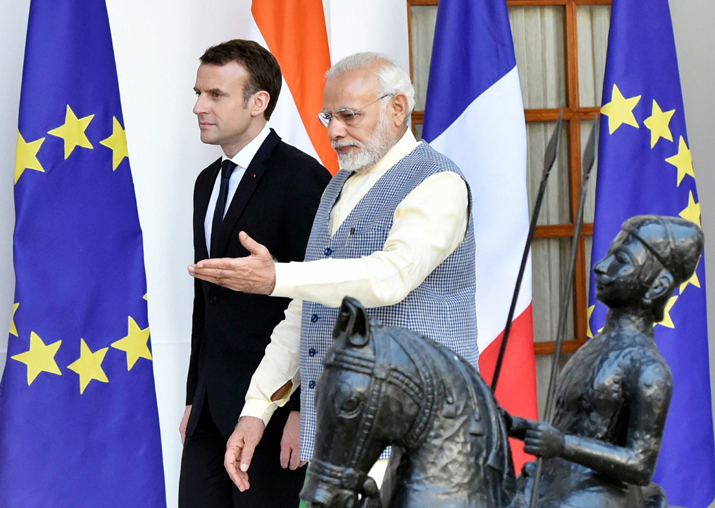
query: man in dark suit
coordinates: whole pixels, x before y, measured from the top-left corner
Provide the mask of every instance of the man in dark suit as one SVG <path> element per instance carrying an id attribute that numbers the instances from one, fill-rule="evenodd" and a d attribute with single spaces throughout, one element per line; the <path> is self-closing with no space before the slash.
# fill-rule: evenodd
<path id="1" fill-rule="evenodd" d="M 285 262 L 303 260 L 312 222 L 323 190 L 330 178 L 329 174 L 316 160 L 284 142 L 266 124 L 276 104 L 281 86 L 281 75 L 278 63 L 268 51 L 252 41 L 234 40 L 209 48 L 202 56 L 195 87 L 197 100 L 194 111 L 198 118 L 203 143 L 221 145 L 224 156 L 202 171 L 196 182 L 194 197 L 194 244 L 196 261 L 213 257 L 241 257 L 249 254 L 239 241 L 239 232 L 243 231 L 270 248 L 276 259 Z M 296 507 L 306 468 L 298 466 L 299 407 L 295 404 L 277 411 L 267 428 L 264 449 L 255 451 L 261 467 L 252 474 L 253 489 L 241 494 L 230 480 L 223 466 L 226 441 L 237 422 L 252 374 L 261 360 L 273 329 L 282 318 L 289 300 L 241 293 L 196 279 L 191 354 L 187 384 L 187 407 L 179 429 L 184 443 L 179 490 L 179 506 L 183 508 Z"/>

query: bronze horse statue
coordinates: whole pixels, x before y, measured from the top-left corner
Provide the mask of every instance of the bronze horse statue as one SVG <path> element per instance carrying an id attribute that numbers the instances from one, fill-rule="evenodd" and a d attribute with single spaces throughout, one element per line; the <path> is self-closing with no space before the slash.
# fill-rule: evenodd
<path id="1" fill-rule="evenodd" d="M 371 319 L 358 301 L 345 297 L 334 333 L 334 343 L 324 359 L 325 369 L 318 383 L 316 400 L 317 412 L 316 447 L 301 497 L 312 508 L 344 507 L 349 508 L 498 508 L 522 506 L 516 493 L 516 482 L 506 427 L 490 389 L 478 373 L 462 358 L 428 338 L 401 328 L 386 327 Z M 393 448 L 381 492 L 367 473 L 388 445 Z"/>

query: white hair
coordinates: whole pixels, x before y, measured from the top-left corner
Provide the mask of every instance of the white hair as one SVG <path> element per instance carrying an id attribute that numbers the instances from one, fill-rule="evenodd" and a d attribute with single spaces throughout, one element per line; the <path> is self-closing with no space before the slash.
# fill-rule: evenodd
<path id="1" fill-rule="evenodd" d="M 415 105 L 415 92 L 409 76 L 391 57 L 385 54 L 373 52 L 362 52 L 345 57 L 332 66 L 326 73 L 325 77 L 328 81 L 350 71 L 365 69 L 380 65 L 375 71 L 378 81 L 378 96 L 404 94 L 408 102 L 406 120 L 409 120 Z"/>

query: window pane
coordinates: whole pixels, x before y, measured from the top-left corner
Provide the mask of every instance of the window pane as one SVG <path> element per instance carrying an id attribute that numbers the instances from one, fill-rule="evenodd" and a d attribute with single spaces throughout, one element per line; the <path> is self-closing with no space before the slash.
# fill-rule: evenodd
<path id="1" fill-rule="evenodd" d="M 596 187 L 598 163 L 598 151 L 596 148 L 596 156 L 589 180 L 588 185 L 584 210 L 584 223 L 592 223 L 594 220 Z M 581 139 L 582 161 L 587 142 L 593 128 L 593 120 L 581 121 Z M 580 171 L 584 171 L 582 167 Z"/>
<path id="2" fill-rule="evenodd" d="M 566 70 L 564 24 L 564 8 L 560 6 L 548 6 L 544 7 L 509 7 L 509 14 L 525 107 L 529 109 L 538 108 L 554 108 L 563 107 L 567 105 L 566 88 Z"/>
<path id="3" fill-rule="evenodd" d="M 611 9 L 611 5 L 585 5 L 577 7 L 578 56 L 579 70 L 579 83 L 580 103 L 581 107 L 598 107 L 601 102 Z"/>
<path id="4" fill-rule="evenodd" d="M 550 174 L 539 217 L 538 225 L 566 224 L 571 223 L 568 161 L 569 148 L 569 122 L 563 122 L 557 158 Z M 528 122 L 527 127 L 527 151 L 528 155 L 527 170 L 529 205 L 530 214 L 533 209 L 534 203 L 538 194 L 543 171 L 544 157 L 547 145 L 557 122 Z"/>
<path id="5" fill-rule="evenodd" d="M 591 268 L 592 256 L 593 236 L 586 236 L 584 240 L 585 240 L 585 255 L 586 277 L 586 290 L 587 306 L 592 304 L 589 300 L 588 302 L 591 276 L 592 272 Z"/>
<path id="6" fill-rule="evenodd" d="M 533 282 L 532 297 L 533 304 L 534 338 L 535 342 L 552 342 L 557 339 L 558 323 L 561 304 L 568 267 L 571 238 L 556 238 L 554 239 L 536 239 L 532 245 L 532 278 Z M 574 340 L 574 310 L 573 296 L 569 302 L 568 317 L 566 323 L 564 340 Z"/>
<path id="7" fill-rule="evenodd" d="M 435 27 L 437 10 L 437 6 L 411 6 L 411 39 L 412 49 L 413 83 L 415 87 L 415 95 L 416 101 L 415 110 L 420 111 L 424 111 L 426 102 L 426 97 Z"/>

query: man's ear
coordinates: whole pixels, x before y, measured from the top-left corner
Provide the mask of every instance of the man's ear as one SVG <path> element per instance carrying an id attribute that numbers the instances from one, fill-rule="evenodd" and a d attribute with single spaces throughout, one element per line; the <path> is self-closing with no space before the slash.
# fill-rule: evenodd
<path id="1" fill-rule="evenodd" d="M 251 98 L 249 103 L 251 111 L 251 115 L 254 117 L 258 116 L 262 116 L 264 112 L 267 108 L 269 104 L 270 100 L 270 95 L 266 90 L 262 90 L 255 93 Z"/>
<path id="2" fill-rule="evenodd" d="M 406 95 L 401 93 L 396 95 L 392 100 L 392 120 L 396 127 L 400 127 L 406 123 L 407 119 L 408 101 Z"/>
<path id="3" fill-rule="evenodd" d="M 666 269 L 662 269 L 651 285 L 647 292 L 645 294 L 642 299 L 643 303 L 649 305 L 666 295 L 672 288 L 674 281 L 673 275 Z"/>

